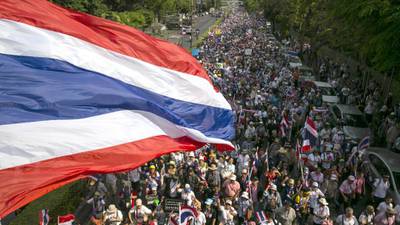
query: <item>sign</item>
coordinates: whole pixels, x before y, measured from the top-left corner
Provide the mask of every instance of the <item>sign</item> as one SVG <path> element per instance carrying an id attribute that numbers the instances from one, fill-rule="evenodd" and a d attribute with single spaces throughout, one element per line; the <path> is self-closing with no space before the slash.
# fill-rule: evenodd
<path id="1" fill-rule="evenodd" d="M 245 49 L 245 55 L 248 56 L 252 55 L 252 49 Z"/>

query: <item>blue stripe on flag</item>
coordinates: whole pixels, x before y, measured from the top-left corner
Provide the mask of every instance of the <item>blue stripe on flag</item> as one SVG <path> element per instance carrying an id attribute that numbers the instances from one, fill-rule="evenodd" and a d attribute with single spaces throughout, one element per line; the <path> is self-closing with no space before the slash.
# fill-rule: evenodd
<path id="1" fill-rule="evenodd" d="M 233 126 L 234 116 L 232 111 L 220 108 L 173 99 L 150 91 L 127 84 L 119 80 L 108 77 L 98 73 L 82 69 L 63 61 L 45 58 L 6 55 L 0 53 L 0 115 L 0 125 L 17 123 L 66 119 L 78 119 L 124 110 L 140 110 L 150 112 L 181 126 L 198 130 L 209 137 L 231 140 L 234 136 L 234 130 Z"/>

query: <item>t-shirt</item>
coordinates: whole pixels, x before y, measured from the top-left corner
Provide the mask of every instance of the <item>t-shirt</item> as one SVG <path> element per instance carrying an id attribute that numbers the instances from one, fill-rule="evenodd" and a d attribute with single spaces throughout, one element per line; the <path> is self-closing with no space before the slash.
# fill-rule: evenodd
<path id="1" fill-rule="evenodd" d="M 343 215 L 339 215 L 336 220 L 336 224 L 339 225 L 358 225 L 358 222 L 355 216 L 353 216 L 349 218 L 347 216 Z"/>

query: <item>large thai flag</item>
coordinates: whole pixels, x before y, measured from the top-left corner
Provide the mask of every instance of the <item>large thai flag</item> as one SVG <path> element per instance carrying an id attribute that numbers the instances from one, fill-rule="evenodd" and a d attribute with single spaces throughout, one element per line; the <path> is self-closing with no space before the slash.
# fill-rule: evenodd
<path id="1" fill-rule="evenodd" d="M 154 38 L 131 27 L 59 7 L 45 0 L 0 0 L 0 197 L 0 218 L 39 197 L 61 186 L 91 174 L 123 171 L 137 167 L 150 160 L 163 154 L 180 150 L 195 150 L 207 143 L 215 143 L 219 149 L 233 149 L 233 145 L 228 141 L 234 137 L 234 117 L 230 106 L 223 96 L 213 86 L 205 70 L 186 50 L 165 41 Z"/>

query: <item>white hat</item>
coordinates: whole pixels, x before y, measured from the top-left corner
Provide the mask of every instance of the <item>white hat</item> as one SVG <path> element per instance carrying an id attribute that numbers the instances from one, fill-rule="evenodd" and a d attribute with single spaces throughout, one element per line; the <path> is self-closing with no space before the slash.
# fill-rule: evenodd
<path id="1" fill-rule="evenodd" d="M 351 175 L 348 177 L 348 180 L 353 181 L 355 180 L 355 177 Z"/>
<path id="2" fill-rule="evenodd" d="M 336 174 L 331 174 L 330 176 L 330 180 L 337 180 L 338 179 Z"/>
<path id="3" fill-rule="evenodd" d="M 319 186 L 317 182 L 313 182 L 312 185 L 312 187 L 318 188 Z"/>
<path id="4" fill-rule="evenodd" d="M 189 155 L 189 157 L 195 157 L 195 156 L 194 152 L 190 152 Z"/>
<path id="5" fill-rule="evenodd" d="M 249 193 L 247 192 L 243 192 L 241 196 L 242 197 L 246 199 L 249 199 Z"/>
<path id="6" fill-rule="evenodd" d="M 113 213 L 117 211 L 117 209 L 115 205 L 114 204 L 110 204 L 107 210 L 107 213 Z"/>
<path id="7" fill-rule="evenodd" d="M 230 180 L 235 181 L 236 181 L 236 175 L 232 174 L 230 177 Z"/>
<path id="8" fill-rule="evenodd" d="M 137 206 L 141 206 L 142 204 L 142 200 L 140 198 L 136 199 L 136 203 L 135 201 L 136 205 Z M 110 204 L 110 206 L 111 206 L 111 205 Z"/>
<path id="9" fill-rule="evenodd" d="M 230 200 L 226 200 L 226 204 L 232 205 L 232 201 Z"/>
<path id="10" fill-rule="evenodd" d="M 275 190 L 276 191 L 277 190 L 277 186 L 274 184 L 272 184 L 270 188 L 271 190 Z"/>
<path id="11" fill-rule="evenodd" d="M 189 189 L 190 187 L 190 185 L 189 184 L 185 184 L 185 189 Z"/>

